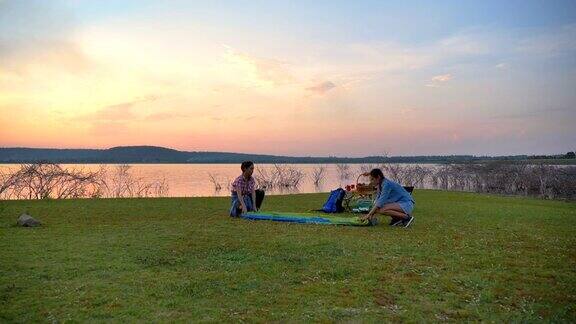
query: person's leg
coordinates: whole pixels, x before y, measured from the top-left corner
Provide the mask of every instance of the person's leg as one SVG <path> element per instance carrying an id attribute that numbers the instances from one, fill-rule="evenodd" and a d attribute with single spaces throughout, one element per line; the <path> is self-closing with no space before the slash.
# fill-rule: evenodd
<path id="1" fill-rule="evenodd" d="M 249 211 L 253 211 L 254 209 L 254 204 L 253 204 L 251 195 L 245 195 L 244 198 L 245 204 L 248 212 Z"/>
<path id="2" fill-rule="evenodd" d="M 382 209 L 382 214 L 388 215 L 392 217 L 391 225 L 396 226 L 409 227 L 415 218 L 411 214 L 413 208 L 413 204 L 408 202 L 399 202 L 401 203 L 396 203 L 385 205 Z M 395 218 L 400 221 L 394 221 L 394 217 Z"/>
<path id="3" fill-rule="evenodd" d="M 265 196 L 265 192 L 263 191 L 264 190 L 259 189 L 255 190 L 256 198 L 256 204 L 255 204 L 257 209 L 259 210 L 261 206 Z"/>
<path id="4" fill-rule="evenodd" d="M 399 219 L 408 219 L 410 216 L 401 208 L 400 204 L 396 203 L 391 203 L 385 205 L 377 211 L 377 213 L 392 217 L 392 218 Z"/>
<path id="5" fill-rule="evenodd" d="M 399 225 L 405 226 L 407 221 L 409 221 L 412 217 L 404 211 L 404 209 L 397 203 L 393 203 L 385 205 L 376 212 L 380 214 L 391 217 L 390 226 L 401 226 Z"/>
<path id="6" fill-rule="evenodd" d="M 233 193 L 231 198 L 232 200 L 232 204 L 230 210 L 230 216 L 233 217 L 238 217 L 241 213 L 240 203 L 238 199 L 238 196 L 234 193 Z"/>

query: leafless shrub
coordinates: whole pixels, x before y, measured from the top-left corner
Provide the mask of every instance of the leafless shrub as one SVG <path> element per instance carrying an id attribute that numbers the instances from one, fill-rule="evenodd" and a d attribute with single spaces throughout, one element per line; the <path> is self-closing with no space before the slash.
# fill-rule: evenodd
<path id="1" fill-rule="evenodd" d="M 87 171 L 71 168 L 65 169 L 61 165 L 52 163 L 35 163 L 33 164 L 22 164 L 19 169 L 8 175 L 3 173 L 1 176 L 0 187 L 2 198 L 9 199 L 57 199 L 80 198 L 121 197 L 136 197 L 165 196 L 168 192 L 168 185 L 165 179 L 146 181 L 140 178 L 135 178 L 129 173 L 130 165 L 118 165 L 110 176 L 107 167 L 101 166 L 97 171 Z"/>
<path id="2" fill-rule="evenodd" d="M 168 182 L 164 176 L 162 179 L 155 181 L 157 182 L 155 187 L 153 193 L 155 197 L 167 197 L 169 194 L 170 187 Z"/>
<path id="3" fill-rule="evenodd" d="M 17 177 L 15 173 L 13 172 L 7 172 L 0 170 L 0 199 L 10 199 L 12 191 L 11 189 L 17 181 Z"/>
<path id="4" fill-rule="evenodd" d="M 318 165 L 312 170 L 311 177 L 313 183 L 317 188 L 323 182 L 326 175 L 326 173 L 327 169 L 325 165 Z"/>
<path id="5" fill-rule="evenodd" d="M 418 165 L 387 164 L 382 164 L 380 167 L 386 177 L 393 180 L 406 186 L 424 187 L 428 179 L 432 172 L 430 168 Z M 376 166 L 372 165 L 364 165 L 360 167 L 361 171 L 376 168 Z"/>
<path id="6" fill-rule="evenodd" d="M 115 167 L 113 170 L 112 174 L 103 179 L 104 185 L 102 186 L 108 189 L 104 196 L 118 198 L 145 197 L 162 197 L 167 195 L 169 190 L 168 184 L 164 178 L 158 180 L 146 181 L 142 178 L 138 178 L 130 173 L 131 165 L 123 164 Z"/>
<path id="7" fill-rule="evenodd" d="M 474 165 L 466 165 L 460 164 L 458 165 L 443 165 L 433 170 L 429 170 L 428 176 L 432 185 L 432 187 L 445 190 L 475 191 L 471 188 L 475 187 L 477 190 L 481 190 L 483 182 L 479 181 L 476 186 L 473 186 L 474 182 L 474 175 L 478 175 L 474 169 Z"/>
<path id="8" fill-rule="evenodd" d="M 576 199 L 576 167 L 566 167 L 562 168 L 557 168 L 557 173 L 552 190 L 555 196 L 570 199 Z"/>
<path id="9" fill-rule="evenodd" d="M 305 177 L 305 173 L 294 167 L 281 164 L 274 164 L 272 169 L 258 168 L 255 175 L 256 180 L 261 188 L 265 189 L 282 188 L 297 188 Z"/>
<path id="10" fill-rule="evenodd" d="M 210 181 L 213 185 L 216 192 L 220 191 L 222 188 L 221 184 L 220 183 L 217 178 L 217 175 L 213 174 L 209 172 L 208 174 Z"/>
<path id="11" fill-rule="evenodd" d="M 385 176 L 399 183 L 404 184 L 405 184 L 405 176 L 406 174 L 404 166 L 403 166 L 399 164 L 383 164 L 382 163 L 381 168 Z"/>
<path id="12" fill-rule="evenodd" d="M 129 170 L 131 166 L 126 164 L 122 164 L 115 167 L 113 172 L 111 176 L 105 180 L 108 184 L 109 192 L 113 198 L 133 197 L 135 189 L 135 182 L 134 178 L 130 175 Z"/>
<path id="13" fill-rule="evenodd" d="M 542 198 L 554 198 L 554 192 L 553 187 L 555 183 L 558 179 L 555 171 L 556 167 L 544 165 L 540 164 L 535 166 L 532 171 L 533 177 L 532 182 L 538 189 L 538 196 Z"/>
<path id="14" fill-rule="evenodd" d="M 363 164 L 359 166 L 360 173 L 367 173 L 376 168 L 378 168 L 378 165 L 376 164 Z"/>
<path id="15" fill-rule="evenodd" d="M 404 178 L 403 185 L 412 186 L 419 188 L 423 187 L 426 180 L 431 172 L 429 168 L 418 165 L 410 165 L 405 167 L 403 172 Z"/>
<path id="16" fill-rule="evenodd" d="M 305 176 L 304 172 L 294 167 L 280 164 L 274 164 L 274 168 L 276 176 L 277 181 L 276 186 L 283 188 L 297 188 Z"/>
<path id="17" fill-rule="evenodd" d="M 351 174 L 351 166 L 348 164 L 343 163 L 340 163 L 336 164 L 337 171 L 341 180 L 345 180 L 350 178 Z"/>
<path id="18" fill-rule="evenodd" d="M 19 169 L 7 176 L 3 174 L 3 191 L 9 191 L 7 198 L 22 199 L 55 199 L 78 198 L 83 197 L 92 188 L 96 186 L 97 178 L 97 173 L 87 171 L 72 169 L 64 169 L 60 165 L 51 163 L 35 163 L 33 164 L 22 164 Z"/>
<path id="19" fill-rule="evenodd" d="M 261 168 L 257 168 L 254 176 L 259 186 L 263 189 L 271 189 L 275 187 L 276 180 L 275 173 L 268 170 L 269 169 Z"/>
<path id="20" fill-rule="evenodd" d="M 110 189 L 106 180 L 108 176 L 108 169 L 106 165 L 100 165 L 95 175 L 95 181 L 92 186 L 90 186 L 89 190 L 86 195 L 87 198 L 101 198 L 107 195 Z"/>
<path id="21" fill-rule="evenodd" d="M 563 167 L 544 165 L 531 165 L 524 163 L 513 164 L 500 162 L 493 162 L 484 164 L 470 164 L 444 165 L 431 172 L 429 177 L 432 187 L 447 190 L 461 190 L 477 192 L 516 195 L 535 196 L 547 199 L 574 199 L 576 195 L 576 167 Z"/>
<path id="22" fill-rule="evenodd" d="M 138 198 L 147 197 L 163 197 L 167 195 L 168 191 L 168 184 L 164 178 L 159 180 L 154 180 L 150 182 L 145 182 L 140 180 L 140 179 L 134 182 L 133 196 L 131 197 L 140 197 Z"/>
<path id="23" fill-rule="evenodd" d="M 576 166 L 563 167 L 543 165 L 513 164 L 497 162 L 482 164 L 457 164 L 436 166 L 432 167 L 416 165 L 386 164 L 382 168 L 386 176 L 404 185 L 453 190 L 531 196 L 535 196 L 547 199 L 576 199 Z M 81 169 L 65 169 L 57 164 L 45 163 L 21 164 L 17 169 L 0 170 L 0 199 L 58 199 L 87 197 L 91 198 L 108 197 L 160 197 L 168 194 L 168 185 L 165 179 L 151 181 L 137 177 L 132 173 L 130 165 L 120 165 L 112 168 L 102 165 L 97 171 L 85 171 Z M 284 192 L 296 192 L 306 174 L 293 166 L 277 164 L 270 168 L 257 168 L 255 177 L 262 188 L 276 188 Z M 317 166 L 309 176 L 317 186 L 326 176 L 327 170 L 326 166 Z M 341 164 L 336 166 L 340 177 L 350 175 L 350 165 Z M 214 174 L 208 174 L 213 184 L 223 187 L 222 182 Z M 232 181 L 228 178 L 226 187 L 229 189 Z M 374 167 L 366 164 L 365 169 Z"/>

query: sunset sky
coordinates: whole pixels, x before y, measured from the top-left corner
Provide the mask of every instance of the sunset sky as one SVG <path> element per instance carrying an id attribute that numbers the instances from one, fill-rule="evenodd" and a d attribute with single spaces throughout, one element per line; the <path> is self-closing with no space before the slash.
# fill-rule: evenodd
<path id="1" fill-rule="evenodd" d="M 564 153 L 576 149 L 576 1 L 152 1 L 48 0 L 40 1 L 0 0 L 0 147 L 103 148 L 126 145 L 157 145 L 181 150 L 222 151 L 292 155 L 337 156 L 459 154 L 491 155 Z"/>

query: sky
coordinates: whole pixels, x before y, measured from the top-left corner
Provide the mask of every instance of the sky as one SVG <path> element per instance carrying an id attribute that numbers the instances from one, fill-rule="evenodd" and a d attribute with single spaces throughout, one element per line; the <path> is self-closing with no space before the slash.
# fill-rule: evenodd
<path id="1" fill-rule="evenodd" d="M 0 147 L 95 148 L 134 145 L 154 145 L 189 151 L 217 151 L 309 156 L 436 155 L 461 154 L 486 155 L 552 154 L 576 151 L 576 1 L 323 1 L 272 1 L 24 0 L 0 0 Z"/>

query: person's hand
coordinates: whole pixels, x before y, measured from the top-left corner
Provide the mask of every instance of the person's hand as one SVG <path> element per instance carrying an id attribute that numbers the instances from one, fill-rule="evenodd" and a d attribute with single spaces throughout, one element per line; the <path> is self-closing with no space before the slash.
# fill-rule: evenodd
<path id="1" fill-rule="evenodd" d="M 242 206 L 242 212 L 243 214 L 247 213 L 247 208 L 244 206 Z"/>
<path id="2" fill-rule="evenodd" d="M 362 221 L 369 221 L 373 216 L 373 214 L 368 214 L 363 216 L 359 219 Z"/>

